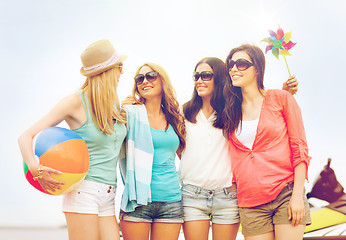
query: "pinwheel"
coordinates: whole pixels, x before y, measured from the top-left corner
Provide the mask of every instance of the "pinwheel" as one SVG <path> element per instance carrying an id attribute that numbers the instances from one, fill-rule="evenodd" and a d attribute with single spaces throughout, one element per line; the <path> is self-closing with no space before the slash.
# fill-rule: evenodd
<path id="1" fill-rule="evenodd" d="M 289 50 L 294 46 L 297 44 L 290 41 L 292 31 L 285 33 L 284 32 L 280 26 L 279 27 L 276 33 L 272 30 L 268 30 L 270 35 L 270 37 L 265 38 L 260 42 L 266 42 L 269 44 L 266 48 L 265 53 L 267 53 L 270 49 L 272 53 L 277 59 L 279 59 L 279 55 L 283 55 L 285 60 L 288 71 L 290 76 L 291 76 L 285 55 L 291 55 L 288 50 Z"/>

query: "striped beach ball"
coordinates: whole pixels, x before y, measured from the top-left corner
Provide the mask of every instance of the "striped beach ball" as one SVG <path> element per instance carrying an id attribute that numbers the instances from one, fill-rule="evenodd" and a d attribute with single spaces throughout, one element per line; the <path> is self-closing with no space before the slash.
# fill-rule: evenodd
<path id="1" fill-rule="evenodd" d="M 71 191 L 76 188 L 85 177 L 89 168 L 89 155 L 87 146 L 84 140 L 76 133 L 68 129 L 57 127 L 51 127 L 41 131 L 38 135 L 35 144 L 35 155 L 39 158 L 39 163 L 45 166 L 61 171 L 62 175 L 51 174 L 52 178 L 66 183 L 60 187 L 62 188 L 53 192 L 49 190 L 45 191 L 41 186 L 38 181 L 35 181 L 25 162 L 24 163 L 24 171 L 27 181 L 34 187 L 42 192 L 52 195 L 60 195 Z"/>

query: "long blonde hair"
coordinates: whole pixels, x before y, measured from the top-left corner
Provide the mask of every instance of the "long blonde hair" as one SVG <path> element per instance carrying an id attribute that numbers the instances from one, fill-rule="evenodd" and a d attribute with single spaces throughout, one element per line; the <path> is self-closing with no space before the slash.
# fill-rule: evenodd
<path id="1" fill-rule="evenodd" d="M 123 113 L 120 112 L 117 92 L 117 88 L 118 78 L 116 75 L 116 68 L 112 68 L 96 76 L 88 77 L 82 87 L 82 91 L 86 93 L 89 98 L 90 105 L 92 118 L 95 125 L 99 131 L 111 135 L 114 130 L 114 120 L 118 121 L 121 123 L 125 123 L 126 121 Z"/>
<path id="2" fill-rule="evenodd" d="M 179 104 L 176 98 L 176 93 L 173 87 L 170 79 L 167 73 L 160 65 L 153 63 L 146 63 L 138 68 L 135 75 L 137 75 L 142 67 L 146 66 L 159 73 L 158 77 L 162 80 L 162 94 L 161 107 L 167 121 L 166 129 L 168 129 L 170 123 L 171 127 L 172 126 L 179 138 L 180 144 L 177 153 L 181 154 L 185 148 L 186 143 L 185 140 L 185 128 L 184 119 L 182 115 L 179 110 Z M 134 86 L 132 92 L 133 97 L 136 101 L 136 104 L 144 104 L 145 100 L 140 94 L 136 82 L 134 82 Z"/>

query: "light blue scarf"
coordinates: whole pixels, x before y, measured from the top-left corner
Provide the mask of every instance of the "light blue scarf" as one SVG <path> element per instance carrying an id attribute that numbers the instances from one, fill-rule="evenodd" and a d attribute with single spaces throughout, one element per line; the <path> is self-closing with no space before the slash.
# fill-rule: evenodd
<path id="1" fill-rule="evenodd" d="M 121 210 L 128 212 L 134 211 L 137 206 L 142 205 L 147 205 L 148 202 L 151 202 L 151 196 L 150 185 L 152 173 L 152 169 L 154 150 L 150 128 L 146 109 L 144 105 L 126 105 L 125 109 L 127 113 L 127 139 L 122 148 L 119 158 L 120 158 L 119 163 L 121 176 L 124 184 L 124 189 L 121 204 Z"/>

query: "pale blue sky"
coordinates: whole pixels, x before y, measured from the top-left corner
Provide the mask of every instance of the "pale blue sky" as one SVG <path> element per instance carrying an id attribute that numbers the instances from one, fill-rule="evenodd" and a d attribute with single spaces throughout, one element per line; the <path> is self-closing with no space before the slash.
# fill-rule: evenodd
<path id="1" fill-rule="evenodd" d="M 202 57 L 215 56 L 224 60 L 231 49 L 243 43 L 253 43 L 264 49 L 266 44 L 259 41 L 268 35 L 267 29 L 277 30 L 279 23 L 285 32 L 292 30 L 292 41 L 299 43 L 291 50 L 292 56 L 286 57 L 291 71 L 300 81 L 300 89 L 296 98 L 302 110 L 310 152 L 312 159 L 309 173 L 310 183 L 306 184 L 308 191 L 329 157 L 333 159 L 332 165 L 341 183 L 346 187 L 345 169 L 346 165 L 345 141 L 346 125 L 345 95 L 346 79 L 344 75 L 345 57 L 346 2 L 344 0 L 270 1 L 201 0 L 197 1 L 181 0 L 173 1 L 99 0 L 63 0 L 59 1 L 43 0 L 1 0 L 0 5 L 0 65 L 3 74 L 0 81 L 1 131 L 0 146 L 2 157 L 0 212 L 0 226 L 29 225 L 40 225 L 55 226 L 64 224 L 63 215 L 60 211 L 62 198 L 45 195 L 30 186 L 26 181 L 23 174 L 21 157 L 17 143 L 18 136 L 42 116 L 62 98 L 78 89 L 84 81 L 83 77 L 79 72 L 81 65 L 79 56 L 85 47 L 96 40 L 107 38 L 111 40 L 117 50 L 129 56 L 124 68 L 125 74 L 120 78 L 119 95 L 121 100 L 130 93 L 135 70 L 141 64 L 147 61 L 155 62 L 161 65 L 168 71 L 178 95 L 179 103 L 184 103 L 191 95 L 193 86 L 191 75 L 195 65 Z M 268 53 L 264 85 L 268 88 L 281 88 L 283 82 L 288 76 L 283 57 L 278 60 Z"/>

